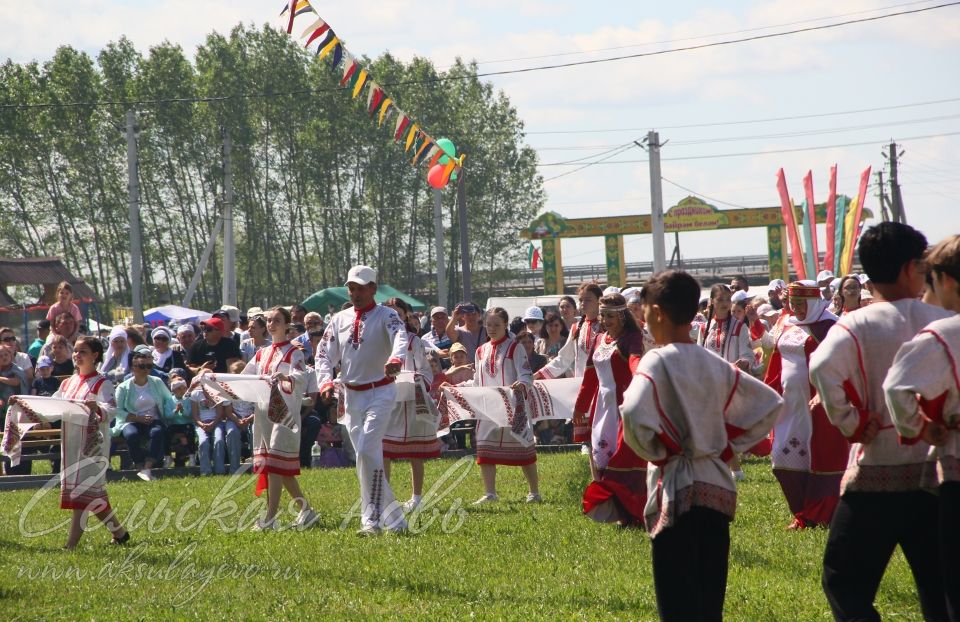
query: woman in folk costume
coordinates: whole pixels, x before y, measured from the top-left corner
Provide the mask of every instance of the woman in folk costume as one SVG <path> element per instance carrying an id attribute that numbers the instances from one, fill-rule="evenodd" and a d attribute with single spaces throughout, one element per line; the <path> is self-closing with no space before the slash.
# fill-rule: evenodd
<path id="1" fill-rule="evenodd" d="M 496 492 L 496 465 L 521 466 L 528 483 L 529 492 L 525 500 L 529 503 L 539 503 L 541 499 L 538 488 L 538 473 L 536 463 L 536 450 L 532 428 L 528 417 L 518 414 L 513 427 L 501 427 L 485 419 L 478 420 L 476 430 L 477 462 L 480 466 L 486 493 L 475 504 L 479 505 L 500 500 Z M 493 387 L 510 386 L 518 398 L 518 403 L 524 403 L 527 391 L 532 383 L 532 377 L 525 351 L 507 331 L 509 316 L 504 309 L 498 307 L 487 310 L 484 320 L 484 327 L 491 340 L 477 348 L 475 378 L 459 386 Z"/>
<path id="2" fill-rule="evenodd" d="M 575 418 L 584 414 L 593 405 L 591 448 L 591 468 L 593 479 L 583 494 L 583 509 L 585 514 L 600 522 L 616 522 L 623 526 L 634 524 L 642 526 L 646 496 L 646 462 L 639 458 L 623 441 L 623 431 L 619 407 L 622 402 L 624 392 L 632 380 L 635 369 L 644 353 L 643 332 L 637 325 L 622 295 L 612 294 L 600 298 L 600 314 L 603 333 L 598 335 L 587 364 L 583 380 L 574 410 Z"/>
<path id="3" fill-rule="evenodd" d="M 812 281 L 792 282 L 788 288 L 790 305 L 794 313 L 787 321 L 777 341 L 764 382 L 779 392 L 784 398 L 785 405 L 774 426 L 772 459 L 773 471 L 782 489 L 794 518 L 788 528 L 793 529 L 828 525 L 839 500 L 840 484 L 849 454 L 849 443 L 839 430 L 830 423 L 809 377 L 809 357 L 839 318 L 828 310 L 830 301 L 823 299 L 816 283 Z"/>
<path id="4" fill-rule="evenodd" d="M 595 283 L 583 283 L 579 288 L 578 294 L 581 317 L 570 330 L 567 342 L 560 350 L 556 357 L 534 375 L 534 379 L 549 379 L 565 377 L 569 371 L 573 371 L 573 377 L 583 377 L 587 366 L 587 361 L 596 341 L 596 336 L 600 333 L 599 302 L 603 294 L 601 288 Z M 575 416 L 573 423 L 573 441 L 579 443 L 588 443 L 592 435 L 589 420 L 592 409 L 588 409 L 578 420 Z"/>
<path id="5" fill-rule="evenodd" d="M 391 460 L 406 459 L 410 461 L 412 473 L 412 498 L 402 505 L 405 511 L 410 512 L 420 505 L 424 479 L 424 459 L 440 458 L 441 444 L 436 432 L 439 416 L 427 391 L 433 380 L 433 373 L 426 358 L 424 346 L 416 330 L 419 326 L 419 320 L 413 315 L 411 306 L 399 298 L 392 298 L 383 303 L 397 312 L 408 331 L 408 347 L 402 370 L 414 372 L 417 385 L 414 399 L 395 403 L 391 420 L 383 439 L 384 471 L 389 481 Z"/>
<path id="6" fill-rule="evenodd" d="M 83 533 L 86 513 L 91 512 L 112 532 L 111 544 L 126 544 L 130 538 L 128 531 L 118 521 L 110 504 L 105 485 L 109 458 L 109 422 L 115 410 L 113 384 L 96 370 L 104 355 L 103 345 L 95 337 L 83 336 L 78 339 L 74 347 L 73 357 L 76 373 L 65 380 L 53 397 L 84 402 L 90 413 L 88 423 L 84 426 L 63 421 L 62 429 L 60 485 L 60 508 L 73 510 L 68 538 L 64 548 L 70 550 L 76 547 Z"/>
<path id="7" fill-rule="evenodd" d="M 277 528 L 276 516 L 279 506 L 282 489 L 285 488 L 301 508 L 293 527 L 304 528 L 312 526 L 319 518 L 304 496 L 296 478 L 300 473 L 301 404 L 304 394 L 306 368 L 302 351 L 286 337 L 291 320 L 290 312 L 280 306 L 266 311 L 265 318 L 273 343 L 259 351 L 243 370 L 243 374 L 256 374 L 269 377 L 274 384 L 267 411 L 255 410 L 253 439 L 254 473 L 258 475 L 257 495 L 266 489 L 268 493 L 266 516 L 254 525 L 254 530 L 269 530 Z"/>

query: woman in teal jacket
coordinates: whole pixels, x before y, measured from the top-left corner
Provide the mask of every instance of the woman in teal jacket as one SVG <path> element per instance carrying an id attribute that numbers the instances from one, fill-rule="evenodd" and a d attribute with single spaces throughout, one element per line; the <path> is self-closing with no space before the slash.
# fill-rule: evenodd
<path id="1" fill-rule="evenodd" d="M 133 376 L 120 384 L 115 393 L 117 405 L 116 420 L 127 445 L 131 459 L 140 469 L 137 476 L 146 481 L 153 481 L 151 469 L 156 464 L 161 464 L 164 455 L 165 431 L 163 420 L 172 417 L 176 401 L 161 379 L 151 376 L 150 371 L 153 367 L 152 353 L 149 347 L 141 346 L 133 353 L 132 366 Z M 141 444 L 146 438 L 149 442 L 149 449 L 145 452 Z"/>

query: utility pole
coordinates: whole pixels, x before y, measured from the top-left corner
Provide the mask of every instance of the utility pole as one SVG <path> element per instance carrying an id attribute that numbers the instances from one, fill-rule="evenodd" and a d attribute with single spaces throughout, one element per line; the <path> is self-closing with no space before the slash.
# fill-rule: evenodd
<path id="1" fill-rule="evenodd" d="M 235 256 L 233 207 L 234 197 L 232 173 L 232 160 L 231 156 L 232 146 L 231 138 L 228 130 L 224 127 L 223 134 L 224 203 L 223 210 L 224 242 L 223 278 L 222 291 L 223 304 L 236 306 L 237 302 Z"/>
<path id="2" fill-rule="evenodd" d="M 892 209 L 894 220 L 901 223 L 906 224 L 906 220 L 898 178 L 898 157 L 903 155 L 904 152 L 897 153 L 897 146 L 895 142 L 890 142 L 889 147 L 890 178 Z"/>
<path id="3" fill-rule="evenodd" d="M 135 323 L 143 324 L 142 279 L 142 247 L 140 221 L 138 171 L 137 136 L 137 129 L 135 113 L 132 109 L 128 109 L 126 115 L 127 157 L 128 169 L 128 204 L 130 235 L 132 302 Z"/>
<path id="4" fill-rule="evenodd" d="M 461 257 L 463 289 L 463 301 L 472 301 L 472 293 L 469 251 L 466 197 L 465 178 L 466 176 L 464 168 L 460 167 L 458 175 L 457 200 L 459 220 L 459 227 L 461 250 Z"/>
<path id="5" fill-rule="evenodd" d="M 883 171 L 877 171 L 876 173 L 878 181 L 879 196 L 882 216 L 882 220 L 886 222 L 891 220 L 888 208 L 889 206 L 889 200 L 886 194 L 883 178 Z"/>
<path id="6" fill-rule="evenodd" d="M 447 307 L 449 303 L 447 297 L 447 285 L 446 281 L 443 232 L 441 204 L 442 193 L 442 189 L 434 189 L 434 218 L 436 261 L 437 295 L 437 299 L 439 306 Z"/>
<path id="7" fill-rule="evenodd" d="M 664 271 L 666 267 L 663 208 L 661 171 L 660 160 L 660 145 L 658 132 L 650 130 L 646 139 L 649 157 L 651 200 L 651 219 L 653 243 L 653 268 L 654 274 Z"/>

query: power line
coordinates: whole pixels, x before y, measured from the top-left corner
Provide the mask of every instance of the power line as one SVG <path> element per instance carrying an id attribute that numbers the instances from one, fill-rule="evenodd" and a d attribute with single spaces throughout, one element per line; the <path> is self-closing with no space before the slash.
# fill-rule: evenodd
<path id="1" fill-rule="evenodd" d="M 661 176 L 662 180 L 676 187 L 713 202 L 718 203 L 732 207 L 739 208 L 749 209 L 750 206 L 746 206 L 725 201 L 709 196 L 675 182 L 665 177 Z"/>
<path id="2" fill-rule="evenodd" d="M 655 125 L 662 130 L 684 129 L 773 122 L 839 116 L 900 109 L 956 102 L 960 101 L 960 97 L 880 107 L 852 110 L 757 119 L 711 122 L 671 126 Z M 525 135 L 560 134 L 616 133 L 626 132 L 646 131 L 650 128 L 615 128 L 611 129 L 585 130 L 561 130 L 527 131 Z"/>
<path id="3" fill-rule="evenodd" d="M 763 155 L 810 151 L 833 148 L 853 147 L 857 146 L 876 145 L 878 141 L 866 141 L 851 143 L 793 148 L 773 150 L 689 156 L 682 156 L 666 158 L 662 158 L 663 161 L 677 161 L 694 160 Z M 921 140 L 960 135 L 960 131 L 908 137 L 898 139 L 902 141 L 915 140 Z M 647 163 L 649 160 L 621 160 L 610 162 L 604 160 L 594 162 L 589 164 L 622 164 Z M 537 165 L 538 167 L 557 166 L 562 166 L 566 163 L 546 163 Z"/>
<path id="4" fill-rule="evenodd" d="M 474 61 L 476 65 L 494 64 L 512 62 L 595 53 L 659 45 L 671 44 L 686 41 L 697 40 L 759 31 L 801 24 L 817 22 L 866 13 L 874 13 L 890 9 L 927 3 L 931 0 L 916 0 L 916 1 L 897 4 L 822 17 L 737 30 L 673 39 L 584 50 L 553 53 L 513 58 L 482 61 Z"/>
<path id="5" fill-rule="evenodd" d="M 920 13 L 960 5 L 960 0 L 931 6 L 803 28 L 688 46 L 595 59 L 556 64 L 462 75 L 448 75 L 416 80 L 409 80 L 379 84 L 386 87 L 429 84 L 505 75 L 510 75 L 565 68 L 592 65 L 624 60 L 657 56 L 680 52 L 711 48 L 793 35 L 808 32 L 838 28 L 849 25 Z M 101 101 L 18 104 L 0 104 L 0 109 L 19 108 L 27 109 L 38 108 L 115 106 L 141 106 L 171 103 L 206 103 L 248 98 L 264 98 L 313 94 L 328 92 L 346 92 L 345 89 L 331 87 L 323 89 L 302 89 L 297 91 L 243 94 L 197 98 L 176 98 L 145 100 Z"/>
<path id="6" fill-rule="evenodd" d="M 586 164 L 570 171 L 565 172 L 549 178 L 544 179 L 544 182 L 555 180 L 580 171 L 590 167 L 594 165 L 602 163 L 624 152 L 633 148 L 633 143 L 625 146 L 621 149 L 617 150 L 603 158 Z M 558 163 L 561 164 L 572 164 L 569 162 L 565 163 Z"/>

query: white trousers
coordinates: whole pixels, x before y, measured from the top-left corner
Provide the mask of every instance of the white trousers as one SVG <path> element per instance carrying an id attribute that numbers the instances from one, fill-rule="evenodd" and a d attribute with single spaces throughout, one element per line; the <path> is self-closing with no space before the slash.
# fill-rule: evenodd
<path id="1" fill-rule="evenodd" d="M 364 391 L 356 391 L 344 388 L 345 409 L 349 434 L 356 453 L 356 464 L 361 496 L 361 522 L 364 527 L 378 527 L 392 530 L 405 528 L 406 524 L 401 507 L 397 502 L 384 473 L 383 454 L 383 437 L 389 425 L 397 392 L 395 383 Z"/>

